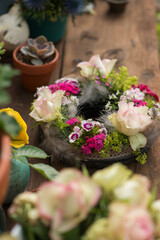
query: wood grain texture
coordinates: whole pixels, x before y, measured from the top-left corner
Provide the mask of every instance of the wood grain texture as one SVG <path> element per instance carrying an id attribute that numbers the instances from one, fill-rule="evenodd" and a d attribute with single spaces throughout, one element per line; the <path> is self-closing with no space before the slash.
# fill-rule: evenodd
<path id="1" fill-rule="evenodd" d="M 147 84 L 148 86 L 160 96 L 160 83 L 159 66 L 158 45 L 155 24 L 155 11 L 154 0 L 131 0 L 127 6 L 126 10 L 123 14 L 117 15 L 109 13 L 107 2 L 96 1 L 96 9 L 97 15 L 95 16 L 87 15 L 76 18 L 76 26 L 75 28 L 70 20 L 68 26 L 68 33 L 66 38 L 66 42 L 64 60 L 62 75 L 72 72 L 76 74 L 75 62 L 82 60 L 87 61 L 93 55 L 99 53 L 102 58 L 117 58 L 118 60 L 117 68 L 122 65 L 124 65 L 128 68 L 130 75 L 136 75 L 141 83 Z M 157 185 L 157 197 L 160 197 L 160 138 L 153 143 L 148 155 L 148 159 L 146 164 L 142 166 L 137 162 L 130 165 L 134 172 L 141 173 L 148 176 L 151 179 L 152 183 Z"/>
<path id="2" fill-rule="evenodd" d="M 67 30 L 66 38 L 57 45 L 60 52 L 59 64 L 56 70 L 53 74 L 51 82 L 52 83 L 57 79 L 62 76 L 70 74 L 78 74 L 76 66 L 78 62 L 83 60 L 87 61 L 93 55 L 99 53 L 102 58 L 117 58 L 118 60 L 117 68 L 122 65 L 124 65 L 128 68 L 130 75 L 135 75 L 139 78 L 140 82 L 149 85 L 160 97 L 160 80 L 159 67 L 158 44 L 155 25 L 155 9 L 154 0 L 131 0 L 127 6 L 126 11 L 122 14 L 118 15 L 110 13 L 106 2 L 98 0 L 96 0 L 96 16 L 87 15 L 76 17 L 76 26 L 73 25 L 71 19 L 69 19 Z M 22 89 L 20 84 L 19 77 L 13 79 L 12 85 L 9 91 L 12 97 L 12 104 L 9 105 L 20 113 L 28 125 L 28 132 L 30 139 L 30 144 L 38 145 L 37 127 L 33 129 L 33 120 L 29 117 L 30 105 L 33 99 L 33 94 Z M 148 154 L 148 158 L 147 163 L 143 166 L 136 162 L 128 166 L 137 173 L 141 173 L 149 177 L 153 184 L 157 184 L 157 197 L 160 197 L 160 137 L 153 144 Z M 44 180 L 39 174 L 31 170 L 31 177 L 27 189 L 31 190 L 39 186 Z M 40 160 L 30 160 L 31 163 L 36 162 Z"/>

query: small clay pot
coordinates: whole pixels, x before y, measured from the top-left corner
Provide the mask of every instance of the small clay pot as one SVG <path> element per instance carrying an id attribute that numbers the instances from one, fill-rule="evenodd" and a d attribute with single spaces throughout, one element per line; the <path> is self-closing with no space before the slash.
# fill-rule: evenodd
<path id="1" fill-rule="evenodd" d="M 48 85 L 53 71 L 56 67 L 58 61 L 59 55 L 58 51 L 59 50 L 55 49 L 55 56 L 53 60 L 48 63 L 39 66 L 31 65 L 21 62 L 17 57 L 17 53 L 22 46 L 24 46 L 25 45 L 20 45 L 14 50 L 13 55 L 13 63 L 16 68 L 20 70 L 21 73 L 21 77 L 22 85 L 25 89 L 29 91 L 34 92 L 37 90 L 37 87 L 45 86 Z"/>
<path id="2" fill-rule="evenodd" d="M 1 141 L 0 150 L 0 206 L 3 203 L 5 196 L 7 192 L 9 180 L 10 167 L 11 161 L 10 155 L 11 157 L 11 152 L 10 137 L 7 135 L 1 132 L 0 133 L 0 143 Z"/>
<path id="3" fill-rule="evenodd" d="M 120 13 L 124 11 L 126 7 L 127 3 L 131 0 L 106 0 L 106 2 L 108 2 L 110 7 L 110 11 L 116 13 Z"/>

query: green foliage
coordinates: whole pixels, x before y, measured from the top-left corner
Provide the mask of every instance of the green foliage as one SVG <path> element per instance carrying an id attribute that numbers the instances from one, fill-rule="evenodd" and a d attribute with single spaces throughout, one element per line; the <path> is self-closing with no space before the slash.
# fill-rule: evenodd
<path id="1" fill-rule="evenodd" d="M 16 159 L 24 163 L 25 164 L 29 165 L 30 167 L 34 169 L 38 172 L 48 180 L 52 180 L 58 175 L 58 171 L 52 167 L 46 164 L 41 163 L 31 164 L 27 163 L 23 157 L 38 158 L 44 159 L 48 157 L 48 155 L 41 149 L 34 146 L 26 145 L 23 146 L 17 149 L 13 148 L 12 149 L 12 158 Z"/>
<path id="2" fill-rule="evenodd" d="M 146 95 L 144 99 L 144 101 L 148 102 L 147 103 L 147 106 L 149 109 L 153 107 L 154 107 L 155 103 L 155 100 L 152 96 L 148 95 L 149 96 Z"/>
<path id="3" fill-rule="evenodd" d="M 52 167 L 46 164 L 40 163 L 36 163 L 38 164 L 29 164 L 30 167 L 34 169 L 42 175 L 47 179 L 49 180 L 53 180 L 58 174 L 58 171 Z"/>
<path id="4" fill-rule="evenodd" d="M 147 154 L 145 153 L 141 153 L 140 149 L 139 149 L 134 152 L 132 153 L 135 154 L 137 156 L 136 159 L 136 160 L 142 164 L 142 165 L 146 163 L 147 158 Z"/>
<path id="5" fill-rule="evenodd" d="M 30 17 L 38 22 L 44 21 L 45 19 L 49 19 L 51 21 L 55 21 L 59 18 L 63 19 L 67 14 L 65 7 L 65 5 L 64 0 L 54 0 L 46 1 L 45 6 L 42 10 L 39 10 L 41 11 L 26 8 L 26 7 L 22 2 L 22 0 L 19 0 L 20 5 L 21 4 L 23 10 L 24 17 L 26 18 Z"/>
<path id="6" fill-rule="evenodd" d="M 122 148 L 124 145 L 127 146 L 129 145 L 129 140 L 127 136 L 117 131 L 112 131 L 111 133 L 107 134 L 106 138 L 104 142 L 104 146 L 103 150 L 100 151 L 101 156 L 104 157 L 109 157 L 110 155 L 110 151 L 112 150 L 119 153 L 121 152 Z"/>
<path id="7" fill-rule="evenodd" d="M 4 89 L 5 88 L 9 87 L 11 83 L 11 78 L 18 74 L 20 72 L 17 70 L 12 68 L 10 65 L 6 64 L 4 65 L 0 64 L 0 97 L 1 95 L 0 100 L 0 104 L 6 104 L 10 101 L 10 97 L 9 96 Z"/>
<path id="8" fill-rule="evenodd" d="M 14 118 L 11 116 L 10 116 L 4 112 L 3 112 L 1 113 L 0 114 L 0 129 L 4 131 L 6 133 L 11 137 L 16 137 L 21 129 L 21 128 L 15 119 L 16 118 Z"/>
<path id="9" fill-rule="evenodd" d="M 119 73 L 115 73 L 115 71 L 113 71 L 109 74 L 108 81 L 110 81 L 112 86 L 115 91 L 119 90 L 119 91 L 123 92 L 130 89 L 132 85 L 137 85 L 138 80 L 139 79 L 135 76 L 130 77 L 128 71 L 126 67 L 123 66 L 119 68 Z"/>
<path id="10" fill-rule="evenodd" d="M 18 157 L 22 157 L 22 156 L 26 157 L 35 158 L 39 158 L 44 159 L 48 157 L 48 155 L 41 149 L 37 147 L 29 145 L 25 145 L 21 147 L 16 150 L 16 156 Z"/>

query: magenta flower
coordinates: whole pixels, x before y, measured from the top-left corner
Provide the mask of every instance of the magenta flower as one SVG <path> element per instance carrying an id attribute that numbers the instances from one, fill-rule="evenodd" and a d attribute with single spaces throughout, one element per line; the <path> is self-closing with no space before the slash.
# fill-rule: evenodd
<path id="1" fill-rule="evenodd" d="M 67 121 L 66 122 L 68 125 L 72 125 L 80 121 L 76 118 L 71 118 Z"/>
<path id="2" fill-rule="evenodd" d="M 78 138 L 79 140 L 79 134 L 76 132 L 72 132 L 69 136 L 69 142 L 72 143 L 76 141 Z"/>
<path id="3" fill-rule="evenodd" d="M 94 127 L 94 125 L 91 120 L 85 120 L 81 122 L 81 126 L 82 126 L 84 130 L 89 131 Z"/>
<path id="4" fill-rule="evenodd" d="M 59 82 L 55 84 L 49 86 L 49 88 L 52 92 L 53 93 L 58 90 L 62 90 L 65 91 L 65 95 L 68 96 L 71 94 L 78 95 L 80 92 L 80 88 L 74 85 L 73 83 L 69 82 L 65 81 L 67 82 Z"/>
<path id="5" fill-rule="evenodd" d="M 83 145 L 81 148 L 83 154 L 86 155 L 90 155 L 91 154 L 91 150 L 87 145 Z"/>
<path id="6" fill-rule="evenodd" d="M 140 100 L 134 99 L 133 101 L 135 106 L 138 107 L 143 106 L 147 106 L 147 102 L 146 102 L 142 100 Z"/>
<path id="7" fill-rule="evenodd" d="M 140 90 L 146 94 L 150 94 L 149 95 L 154 97 L 157 102 L 159 102 L 159 98 L 147 85 L 143 84 L 138 84 L 138 86 L 132 85 L 132 88 L 136 89 L 134 88 L 139 88 Z"/>

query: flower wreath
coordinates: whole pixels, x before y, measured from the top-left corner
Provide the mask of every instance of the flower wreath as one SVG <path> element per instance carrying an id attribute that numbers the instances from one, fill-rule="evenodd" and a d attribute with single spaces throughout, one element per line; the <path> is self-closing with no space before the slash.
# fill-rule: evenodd
<path id="1" fill-rule="evenodd" d="M 58 80 L 53 85 L 38 88 L 37 93 L 38 98 L 33 102 L 32 109 L 30 116 L 40 123 L 45 123 L 43 130 L 44 135 L 48 140 L 43 142 L 43 146 L 46 146 L 46 151 L 54 156 L 59 156 L 59 159 L 66 157 L 67 162 L 74 158 L 77 158 L 77 154 L 72 155 L 74 149 L 81 152 L 81 158 L 85 156 L 89 156 L 94 153 L 103 158 L 109 157 L 112 151 L 120 153 L 124 147 L 130 146 L 136 156 L 136 160 L 145 163 L 147 157 L 146 153 L 143 153 L 139 150 L 147 145 L 147 139 L 151 131 L 146 131 L 153 121 L 160 118 L 160 105 L 158 96 L 146 85 L 142 84 L 138 84 L 138 79 L 134 76 L 129 76 L 127 68 L 123 66 L 119 68 L 118 74 L 113 70 L 116 60 L 111 60 L 107 59 L 101 60 L 99 55 L 95 55 L 87 62 L 82 62 L 77 65 L 81 70 L 80 72 L 84 79 L 79 81 L 75 78 L 66 77 Z"/>

